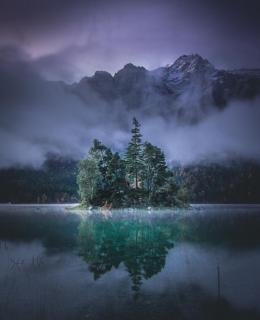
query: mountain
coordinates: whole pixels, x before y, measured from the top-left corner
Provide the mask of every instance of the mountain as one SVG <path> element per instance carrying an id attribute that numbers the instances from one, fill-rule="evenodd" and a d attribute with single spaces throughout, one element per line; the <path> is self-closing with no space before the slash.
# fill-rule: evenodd
<path id="1" fill-rule="evenodd" d="M 98 71 L 91 77 L 85 77 L 78 83 L 74 84 L 68 88 L 72 93 L 78 96 L 88 104 L 94 98 L 113 104 L 124 104 L 130 112 L 137 110 L 142 114 L 148 114 L 164 116 L 166 118 L 170 117 L 180 121 L 192 123 L 196 122 L 216 110 L 220 110 L 224 108 L 233 100 L 241 100 L 252 99 L 260 94 L 260 70 L 218 70 L 207 60 L 196 54 L 190 55 L 183 55 L 176 60 L 173 64 L 150 71 L 142 67 L 136 66 L 130 63 L 126 65 L 113 76 L 109 73 L 104 71 Z"/>

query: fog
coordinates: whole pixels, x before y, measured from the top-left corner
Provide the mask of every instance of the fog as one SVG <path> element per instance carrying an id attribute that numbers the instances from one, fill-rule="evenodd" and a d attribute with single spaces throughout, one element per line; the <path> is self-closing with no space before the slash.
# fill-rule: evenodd
<path id="1" fill-rule="evenodd" d="M 199 123 L 191 125 L 180 124 L 172 117 L 166 119 L 160 116 L 158 112 L 147 113 L 147 105 L 131 112 L 121 101 L 110 103 L 100 98 L 87 87 L 86 90 L 87 102 L 82 100 L 70 91 L 70 87 L 61 82 L 49 82 L 43 79 L 37 68 L 26 54 L 14 48 L 1 48 L 0 53 L 0 82 L 1 86 L 0 97 L 1 114 L 0 121 L 0 167 L 24 166 L 40 167 L 45 160 L 48 153 L 54 153 L 78 159 L 84 156 L 93 139 L 97 138 L 112 148 L 121 152 L 128 142 L 132 116 L 136 116 L 141 123 L 144 140 L 148 140 L 162 148 L 166 153 L 168 161 L 177 161 L 183 164 L 189 164 L 203 160 L 218 161 L 232 157 L 236 157 L 260 160 L 260 146 L 259 142 L 260 130 L 259 124 L 260 116 L 260 98 L 253 101 L 234 101 L 223 111 L 212 111 Z"/>
<path id="2" fill-rule="evenodd" d="M 196 162 L 205 161 L 216 162 L 239 158 L 260 160 L 260 145 L 259 141 L 260 133 L 260 98 L 253 101 L 234 101 L 228 105 L 226 109 L 213 113 L 196 125 L 186 126 L 178 125 L 170 121 L 166 121 L 161 118 L 147 120 L 144 124 L 143 130 L 146 137 L 150 137 L 150 140 L 164 149 L 169 159 L 185 164 L 190 164 Z"/>

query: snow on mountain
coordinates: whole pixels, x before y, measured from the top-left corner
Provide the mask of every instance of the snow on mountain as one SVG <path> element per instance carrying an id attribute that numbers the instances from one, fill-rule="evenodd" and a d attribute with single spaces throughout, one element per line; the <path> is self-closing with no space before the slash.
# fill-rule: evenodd
<path id="1" fill-rule="evenodd" d="M 210 113 L 225 108 L 230 101 L 236 99 L 252 99 L 260 94 L 260 70 L 233 70 L 229 71 L 221 70 L 217 70 L 208 60 L 204 59 L 199 54 L 183 55 L 176 60 L 172 65 L 149 71 L 142 67 L 136 66 L 130 63 L 126 65 L 113 76 L 107 72 L 102 71 L 98 71 L 91 77 L 85 77 L 79 83 L 75 84 L 71 87 L 71 91 L 87 102 L 90 98 L 93 102 L 93 96 L 110 104 L 117 103 L 122 103 L 128 108 L 126 109 L 133 112 L 136 110 L 142 114 L 148 114 L 164 116 L 166 118 L 170 117 L 179 121 L 192 123 L 196 122 L 205 117 Z"/>

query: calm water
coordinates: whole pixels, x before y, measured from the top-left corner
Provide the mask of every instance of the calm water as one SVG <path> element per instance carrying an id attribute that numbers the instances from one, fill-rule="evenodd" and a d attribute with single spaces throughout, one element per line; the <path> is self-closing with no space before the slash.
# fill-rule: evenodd
<path id="1" fill-rule="evenodd" d="M 260 205 L 238 205 L 198 205 L 188 210 L 176 212 L 169 211 L 141 212 L 118 211 L 102 213 L 82 214 L 68 210 L 61 206 L 0 206 L 0 320 L 33 319 L 55 320 L 78 319 L 251 319 L 260 319 Z"/>

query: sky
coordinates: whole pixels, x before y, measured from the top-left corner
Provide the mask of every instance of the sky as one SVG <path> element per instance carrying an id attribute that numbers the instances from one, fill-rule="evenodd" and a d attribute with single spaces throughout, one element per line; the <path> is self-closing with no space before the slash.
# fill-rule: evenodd
<path id="1" fill-rule="evenodd" d="M 29 166 L 40 167 L 49 152 L 70 156 L 80 157 L 85 153 L 93 138 L 98 138 L 118 150 L 122 150 L 130 137 L 121 121 L 131 123 L 131 116 L 124 105 L 111 107 L 107 101 L 92 99 L 87 106 L 81 100 L 61 89 L 60 84 L 46 81 L 61 81 L 72 83 L 99 70 L 104 70 L 114 73 L 130 62 L 143 66 L 150 70 L 173 63 L 180 55 L 197 53 L 206 58 L 217 68 L 231 69 L 238 68 L 260 68 L 260 44 L 259 40 L 260 28 L 260 1 L 256 0 L 191 0 L 134 0 L 130 1 L 120 0 L 73 0 L 0 0 L 0 168 L 14 166 Z M 174 160 L 186 164 L 206 158 L 224 159 L 228 153 L 260 159 L 260 147 L 258 142 L 260 114 L 259 109 L 260 99 L 254 101 L 232 102 L 224 112 L 213 115 L 194 127 L 180 126 L 156 116 L 144 119 L 140 116 L 144 138 L 158 145 L 164 149 L 169 160 Z"/>
<path id="2" fill-rule="evenodd" d="M 259 0 L 156 0 L 73 0 L 0 0 L 0 47 L 15 47 L 35 63 L 43 76 L 53 80 L 76 81 L 86 75 L 91 75 L 97 70 L 106 70 L 113 73 L 129 62 L 151 69 L 171 63 L 182 54 L 198 53 L 209 60 L 218 68 L 260 68 L 260 45 L 259 39 L 260 21 L 259 17 L 260 5 Z"/>

